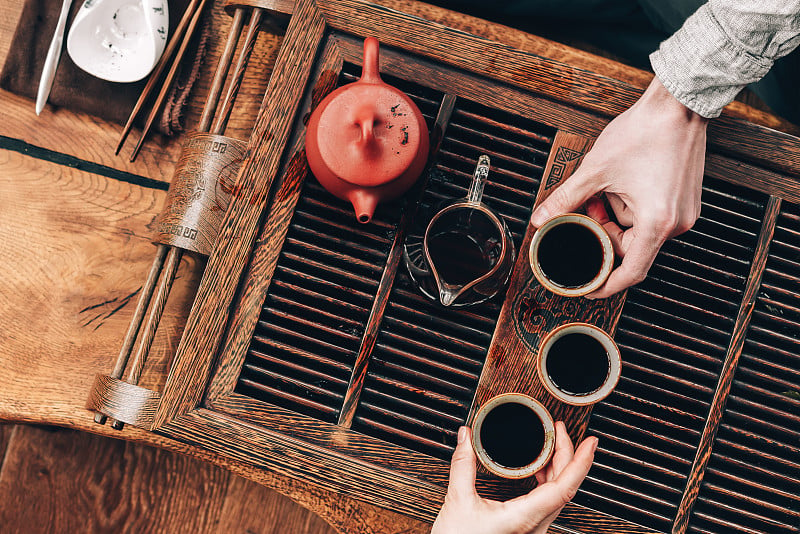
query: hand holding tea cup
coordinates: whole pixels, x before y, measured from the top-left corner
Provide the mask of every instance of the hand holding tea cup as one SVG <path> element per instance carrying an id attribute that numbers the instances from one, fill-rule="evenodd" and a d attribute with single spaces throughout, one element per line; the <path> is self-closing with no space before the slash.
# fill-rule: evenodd
<path id="1" fill-rule="evenodd" d="M 699 217 L 705 150 L 707 120 L 681 105 L 656 78 L 636 104 L 608 124 L 584 158 L 579 168 L 534 211 L 531 220 L 536 228 L 552 217 L 575 210 L 597 193 L 604 192 L 619 223 L 612 221 L 598 199 L 591 200 L 587 205 L 587 213 L 603 225 L 611 238 L 617 255 L 623 258 L 622 264 L 614 270 L 603 287 L 588 296 L 592 298 L 606 298 L 643 280 L 663 243 L 668 239 L 687 231 Z"/>
<path id="2" fill-rule="evenodd" d="M 557 422 L 556 427 L 555 453 L 547 466 L 536 474 L 538 486 L 527 494 L 504 502 L 494 501 L 480 497 L 475 489 L 476 467 L 476 456 L 471 443 L 470 428 L 464 427 L 459 429 L 457 446 L 452 459 L 449 485 L 444 504 L 433 526 L 432 534 L 507 534 L 515 533 L 544 534 L 563 508 L 574 496 L 591 467 L 598 441 L 595 437 L 586 438 L 575 451 L 563 422 Z"/>

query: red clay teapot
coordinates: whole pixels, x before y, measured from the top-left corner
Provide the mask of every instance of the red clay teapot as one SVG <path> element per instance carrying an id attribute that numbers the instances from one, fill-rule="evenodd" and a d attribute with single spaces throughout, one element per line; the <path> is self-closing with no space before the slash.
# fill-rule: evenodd
<path id="1" fill-rule="evenodd" d="M 378 203 L 398 197 L 410 188 L 419 177 L 425 166 L 429 148 L 428 130 L 422 113 L 406 94 L 382 81 L 379 74 L 379 45 L 377 39 L 370 37 L 365 40 L 362 76 L 359 80 L 336 89 L 327 96 L 312 113 L 308 123 L 306 139 L 306 151 L 310 168 L 322 186 L 335 196 L 352 203 L 358 222 L 365 223 L 370 221 Z"/>

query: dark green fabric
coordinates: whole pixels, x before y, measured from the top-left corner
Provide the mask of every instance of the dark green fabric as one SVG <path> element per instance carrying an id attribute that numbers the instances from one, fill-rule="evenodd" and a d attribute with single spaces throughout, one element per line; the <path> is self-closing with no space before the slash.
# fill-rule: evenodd
<path id="1" fill-rule="evenodd" d="M 476 0 L 458 0 L 454 1 L 432 0 L 435 4 L 497 22 L 557 41 L 582 41 L 605 50 L 623 59 L 631 65 L 650 70 L 648 55 L 658 48 L 659 43 L 674 33 L 695 10 L 706 2 L 702 0 L 505 0 L 490 3 Z M 766 77 L 750 87 L 777 114 L 800 125 L 800 48 L 778 61 Z"/>

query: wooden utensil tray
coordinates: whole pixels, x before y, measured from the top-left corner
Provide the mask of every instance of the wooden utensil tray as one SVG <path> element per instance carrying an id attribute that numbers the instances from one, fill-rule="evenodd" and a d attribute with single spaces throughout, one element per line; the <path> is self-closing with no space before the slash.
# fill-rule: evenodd
<path id="1" fill-rule="evenodd" d="M 572 172 L 608 119 L 628 107 L 640 92 L 630 85 L 410 15 L 406 3 L 347 1 L 301 1 L 283 10 L 293 12 L 233 196 L 163 392 L 142 427 L 230 456 L 431 521 L 442 502 L 456 429 L 489 397 L 505 391 L 526 391 L 543 400 L 576 439 L 588 431 L 601 437 L 595 466 L 576 499 L 563 511 L 556 528 L 592 532 L 723 532 L 730 528 L 795 532 L 800 507 L 799 400 L 791 394 L 800 384 L 800 298 L 800 202 L 798 138 L 725 117 L 711 126 L 702 215 L 695 229 L 665 245 L 646 281 L 623 296 L 597 302 L 556 297 L 534 282 L 526 261 L 531 207 Z M 435 151 L 423 181 L 400 201 L 380 206 L 371 225 L 357 224 L 350 206 L 329 195 L 309 176 L 304 151 L 304 126 L 310 111 L 335 85 L 352 81 L 360 70 L 362 38 L 374 34 L 383 43 L 381 73 L 415 100 L 427 118 Z M 401 258 L 404 233 L 419 206 L 462 195 L 480 153 L 489 153 L 493 164 L 484 200 L 503 215 L 512 231 L 519 256 L 507 294 L 467 311 L 441 308 L 424 299 L 410 283 Z M 623 355 L 623 375 L 616 392 L 593 411 L 558 405 L 538 384 L 532 363 L 541 333 L 573 319 L 592 322 L 615 334 Z M 482 494 L 503 499 L 528 490 L 532 481 L 505 482 L 482 472 L 478 484 Z"/>

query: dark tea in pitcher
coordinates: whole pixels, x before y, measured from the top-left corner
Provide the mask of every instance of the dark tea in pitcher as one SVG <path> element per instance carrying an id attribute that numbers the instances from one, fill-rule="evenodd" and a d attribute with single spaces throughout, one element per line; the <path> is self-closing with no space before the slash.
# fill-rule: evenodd
<path id="1" fill-rule="evenodd" d="M 466 207 L 443 215 L 431 230 L 428 240 L 428 246 L 431 259 L 441 278 L 450 284 L 461 285 L 466 284 L 487 274 L 495 265 L 499 259 L 502 236 L 487 215 L 478 209 Z"/>

